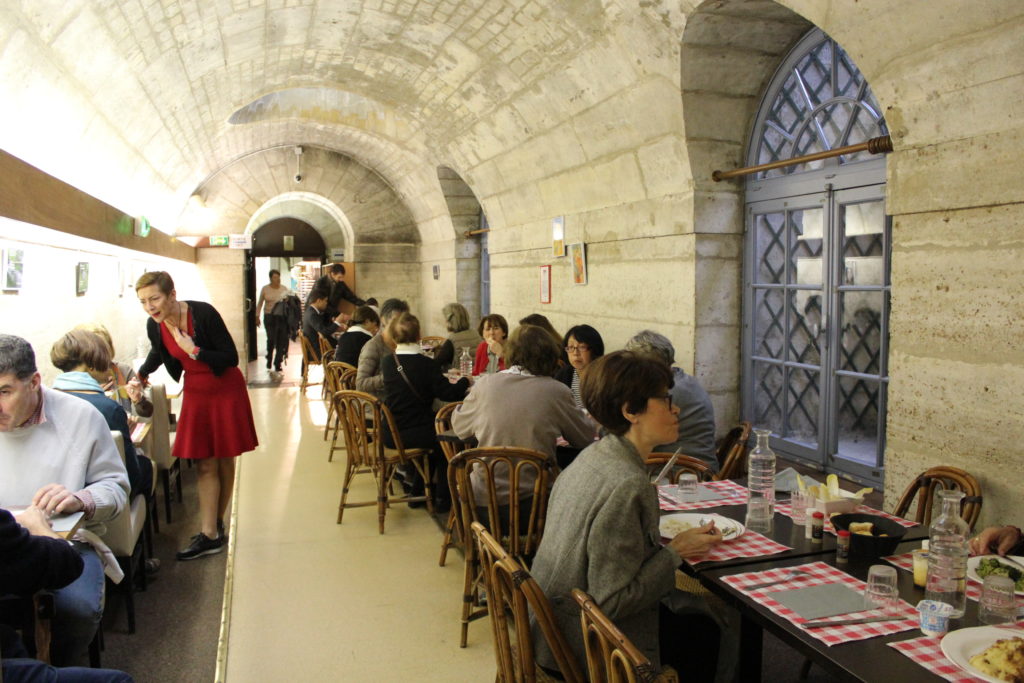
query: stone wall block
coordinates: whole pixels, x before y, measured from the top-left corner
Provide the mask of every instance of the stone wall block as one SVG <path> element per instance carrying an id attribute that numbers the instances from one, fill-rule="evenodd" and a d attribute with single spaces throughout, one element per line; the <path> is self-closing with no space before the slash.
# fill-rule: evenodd
<path id="1" fill-rule="evenodd" d="M 652 198 L 691 191 L 693 185 L 689 170 L 689 160 L 683 139 L 677 134 L 667 136 L 640 147 L 636 152 L 647 197 Z"/>

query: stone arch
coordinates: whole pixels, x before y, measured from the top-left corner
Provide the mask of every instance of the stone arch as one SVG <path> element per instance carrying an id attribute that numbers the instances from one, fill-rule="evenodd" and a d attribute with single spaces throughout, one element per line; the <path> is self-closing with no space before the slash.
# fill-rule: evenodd
<path id="1" fill-rule="evenodd" d="M 355 242 L 354 232 L 347 216 L 334 202 L 316 193 L 301 191 L 294 191 L 281 194 L 269 199 L 252 214 L 245 229 L 246 234 L 252 233 L 260 227 L 273 219 L 284 217 L 297 218 L 306 222 L 320 234 L 328 248 L 337 247 L 345 249 L 347 255 L 352 253 Z M 338 229 L 338 232 L 324 230 L 324 221 L 310 220 L 310 208 L 316 213 L 326 215 Z"/>
<path id="2" fill-rule="evenodd" d="M 466 237 L 464 233 L 479 228 L 483 211 L 481 204 L 473 191 L 456 171 L 446 166 L 438 166 L 437 171 L 438 177 L 448 208 L 454 230 L 454 248 L 455 290 L 456 300 L 467 308 L 472 321 L 478 319 L 481 315 L 482 308 L 480 283 L 481 275 L 481 247 L 480 238 L 473 236 Z"/>
<path id="3" fill-rule="evenodd" d="M 743 164 L 752 122 L 762 94 L 784 55 L 813 26 L 808 20 L 772 0 L 708 0 L 696 6 L 688 18 L 682 34 L 680 53 L 680 85 L 687 150 L 693 181 L 693 221 L 695 236 L 695 338 L 694 367 L 713 396 L 720 425 L 734 424 L 739 418 L 741 316 L 742 312 L 743 182 L 729 181 L 717 183 L 710 178 L 713 170 L 733 168 Z"/>

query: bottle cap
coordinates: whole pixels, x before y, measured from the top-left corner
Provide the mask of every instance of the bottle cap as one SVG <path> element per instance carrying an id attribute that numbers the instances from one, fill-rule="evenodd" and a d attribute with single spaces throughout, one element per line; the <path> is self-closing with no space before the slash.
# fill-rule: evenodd
<path id="1" fill-rule="evenodd" d="M 837 536 L 841 538 L 845 538 L 850 536 L 851 535 L 849 531 L 847 530 L 838 530 L 837 532 Z"/>
<path id="2" fill-rule="evenodd" d="M 812 515 L 813 518 L 819 519 L 823 519 L 824 517 L 824 513 L 820 511 L 815 511 Z"/>

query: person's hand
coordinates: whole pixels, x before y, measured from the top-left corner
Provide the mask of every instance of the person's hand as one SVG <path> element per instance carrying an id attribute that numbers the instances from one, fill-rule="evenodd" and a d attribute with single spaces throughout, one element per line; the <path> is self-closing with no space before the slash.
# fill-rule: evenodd
<path id="1" fill-rule="evenodd" d="M 169 322 L 165 321 L 165 324 L 178 346 L 187 354 L 192 354 L 196 346 L 190 336 L 181 332 L 176 325 L 172 324 Z"/>
<path id="2" fill-rule="evenodd" d="M 60 538 L 52 529 L 47 515 L 40 509 L 34 506 L 30 506 L 18 514 L 16 519 L 19 524 L 28 530 L 31 534 L 39 536 L 46 536 L 54 538 Z"/>
<path id="3" fill-rule="evenodd" d="M 257 313 L 255 323 L 257 327 L 261 327 L 262 323 L 262 322 L 259 315 Z"/>
<path id="4" fill-rule="evenodd" d="M 499 341 L 492 338 L 487 341 L 488 345 L 488 351 L 499 358 L 505 357 L 503 355 L 503 344 Z"/>
<path id="5" fill-rule="evenodd" d="M 133 403 L 138 403 L 142 398 L 142 385 L 139 379 L 133 377 L 125 386 L 127 395 Z"/>
<path id="6" fill-rule="evenodd" d="M 681 559 L 703 555 L 716 545 L 722 542 L 723 538 L 713 521 L 704 526 L 693 528 L 678 534 L 669 542 L 668 547 L 675 551 Z"/>
<path id="7" fill-rule="evenodd" d="M 101 387 L 104 392 L 110 392 L 116 388 L 115 379 L 112 375 L 109 380 L 104 383 Z"/>
<path id="8" fill-rule="evenodd" d="M 136 376 L 142 388 L 149 386 L 148 377 L 147 375 L 138 374 Z"/>
<path id="9" fill-rule="evenodd" d="M 83 502 L 61 484 L 53 483 L 40 488 L 33 497 L 32 505 L 36 506 L 48 515 L 77 512 L 84 508 Z"/>
<path id="10" fill-rule="evenodd" d="M 1021 536 L 1019 530 L 1011 526 L 991 527 L 985 529 L 970 541 L 970 550 L 972 555 L 982 555 L 994 552 L 1002 557 L 1021 540 Z"/>

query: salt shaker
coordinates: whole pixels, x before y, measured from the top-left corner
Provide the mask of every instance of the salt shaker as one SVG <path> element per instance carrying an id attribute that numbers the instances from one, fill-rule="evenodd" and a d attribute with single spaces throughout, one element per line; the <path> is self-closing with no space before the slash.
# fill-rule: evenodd
<path id="1" fill-rule="evenodd" d="M 815 511 L 811 518 L 811 539 L 814 544 L 822 543 L 824 530 L 824 514 L 820 511 Z"/>
<path id="2" fill-rule="evenodd" d="M 849 558 L 851 538 L 850 537 L 850 532 L 846 530 L 838 530 L 837 533 L 836 560 L 837 564 L 844 564 L 848 562 Z"/>

